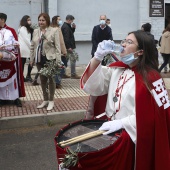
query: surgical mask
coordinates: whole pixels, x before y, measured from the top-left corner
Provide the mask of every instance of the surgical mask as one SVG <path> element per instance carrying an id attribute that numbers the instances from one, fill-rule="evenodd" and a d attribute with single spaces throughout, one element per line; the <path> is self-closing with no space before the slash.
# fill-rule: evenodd
<path id="1" fill-rule="evenodd" d="M 108 24 L 109 27 L 111 27 L 111 24 Z"/>
<path id="2" fill-rule="evenodd" d="M 104 20 L 100 20 L 100 25 L 105 25 L 106 23 L 106 21 Z"/>
<path id="3" fill-rule="evenodd" d="M 138 59 L 138 57 L 135 58 L 134 55 L 136 53 L 140 51 L 137 51 L 137 52 L 128 54 L 120 58 L 121 61 L 125 64 L 129 65 L 134 62 L 134 61 Z"/>
<path id="4" fill-rule="evenodd" d="M 59 26 L 61 26 L 63 22 L 61 21 L 63 20 L 59 20 L 58 23 Z"/>

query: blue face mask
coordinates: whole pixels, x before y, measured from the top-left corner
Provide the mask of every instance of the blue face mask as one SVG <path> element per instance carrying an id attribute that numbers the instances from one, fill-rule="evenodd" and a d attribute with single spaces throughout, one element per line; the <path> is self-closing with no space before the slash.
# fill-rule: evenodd
<path id="1" fill-rule="evenodd" d="M 106 21 L 104 20 L 100 20 L 100 25 L 105 25 L 106 23 Z"/>
<path id="2" fill-rule="evenodd" d="M 138 52 L 137 50 L 137 52 L 128 54 L 120 58 L 123 63 L 129 65 L 134 62 L 134 61 L 138 59 L 138 57 L 136 57 L 135 59 L 134 54 Z"/>
<path id="3" fill-rule="evenodd" d="M 59 20 L 58 23 L 59 26 L 63 25 L 62 24 L 62 20 Z"/>

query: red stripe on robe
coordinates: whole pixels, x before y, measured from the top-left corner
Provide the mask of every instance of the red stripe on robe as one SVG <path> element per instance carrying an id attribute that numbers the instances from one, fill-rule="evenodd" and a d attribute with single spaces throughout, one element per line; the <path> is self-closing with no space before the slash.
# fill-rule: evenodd
<path id="1" fill-rule="evenodd" d="M 26 94 L 25 93 L 24 79 L 23 74 L 21 59 L 20 50 L 18 46 L 18 54 L 15 54 L 17 58 L 16 60 L 17 70 L 17 77 L 19 92 L 19 97 L 25 97 Z M 18 38 L 16 32 L 13 28 L 9 27 L 6 25 L 4 27 L 12 32 L 13 35 L 16 41 L 18 41 Z"/>

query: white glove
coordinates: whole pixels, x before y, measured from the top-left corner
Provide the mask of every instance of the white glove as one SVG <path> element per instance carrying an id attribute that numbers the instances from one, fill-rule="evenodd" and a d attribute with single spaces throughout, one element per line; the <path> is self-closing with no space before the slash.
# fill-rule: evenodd
<path id="1" fill-rule="evenodd" d="M 114 121 L 110 121 L 103 123 L 103 125 L 98 129 L 101 130 L 106 130 L 108 131 L 102 134 L 105 135 L 106 135 L 114 132 L 121 129 L 122 127 L 123 129 L 123 126 L 121 120 L 112 120 Z"/>
<path id="2" fill-rule="evenodd" d="M 103 41 L 99 43 L 96 51 L 94 54 L 94 56 L 97 60 L 102 61 L 104 57 L 105 56 L 110 53 L 113 53 L 113 49 L 115 44 L 114 41 L 108 40 L 103 40 Z"/>

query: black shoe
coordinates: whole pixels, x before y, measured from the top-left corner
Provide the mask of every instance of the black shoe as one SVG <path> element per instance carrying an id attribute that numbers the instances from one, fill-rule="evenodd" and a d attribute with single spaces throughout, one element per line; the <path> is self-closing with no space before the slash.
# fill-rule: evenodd
<path id="1" fill-rule="evenodd" d="M 24 82 L 27 82 L 27 80 L 24 76 Z"/>
<path id="2" fill-rule="evenodd" d="M 59 84 L 56 84 L 56 88 L 59 89 L 63 87 Z"/>
<path id="3" fill-rule="evenodd" d="M 64 78 L 69 78 L 71 77 L 65 74 L 61 77 Z"/>
<path id="4" fill-rule="evenodd" d="M 81 77 L 76 74 L 74 75 L 73 76 L 72 74 L 71 79 L 80 79 Z"/>
<path id="5" fill-rule="evenodd" d="M 26 82 L 33 82 L 32 78 L 29 76 L 26 77 Z"/>
<path id="6" fill-rule="evenodd" d="M 4 101 L 0 100 L 0 107 L 3 106 L 3 102 Z"/>
<path id="7" fill-rule="evenodd" d="M 36 79 L 32 82 L 33 87 L 34 86 L 40 85 L 39 84 Z"/>
<path id="8" fill-rule="evenodd" d="M 14 104 L 18 107 L 22 107 L 22 104 L 20 99 L 18 97 L 14 102 Z"/>

